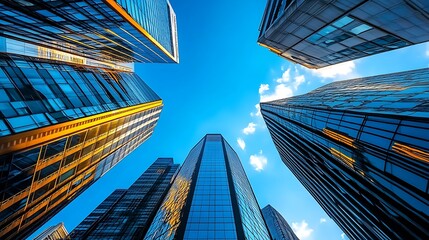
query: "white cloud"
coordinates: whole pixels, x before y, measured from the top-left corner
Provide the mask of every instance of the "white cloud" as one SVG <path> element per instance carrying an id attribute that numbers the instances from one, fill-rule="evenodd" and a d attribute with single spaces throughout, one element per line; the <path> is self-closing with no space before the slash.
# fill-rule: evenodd
<path id="1" fill-rule="evenodd" d="M 302 220 L 301 223 L 295 222 L 292 223 L 292 228 L 294 232 L 299 239 L 304 239 L 310 236 L 314 230 L 308 227 L 308 223 L 304 220 Z"/>
<path id="2" fill-rule="evenodd" d="M 266 102 L 284 98 L 290 97 L 294 94 L 293 93 L 292 89 L 284 84 L 278 84 L 275 88 L 275 89 L 274 93 L 260 95 L 260 101 L 262 102 Z"/>
<path id="3" fill-rule="evenodd" d="M 355 61 L 347 61 L 349 62 L 345 62 L 330 66 L 319 69 L 312 69 L 310 70 L 312 74 L 322 78 L 329 78 L 334 79 L 340 77 L 344 77 L 348 75 L 352 74 L 355 69 L 356 65 L 355 66 Z"/>
<path id="4" fill-rule="evenodd" d="M 297 90 L 300 85 L 305 82 L 305 76 L 303 75 L 296 75 L 294 78 L 295 82 L 293 84 L 295 90 Z"/>
<path id="5" fill-rule="evenodd" d="M 320 218 L 320 223 L 324 223 L 327 222 L 326 218 Z"/>
<path id="6" fill-rule="evenodd" d="M 242 150 L 244 150 L 246 145 L 245 141 L 241 138 L 237 138 L 237 142 L 239 146 Z"/>
<path id="7" fill-rule="evenodd" d="M 260 116 L 258 117 L 263 116 L 261 114 L 260 107 L 259 103 L 255 105 L 256 111 L 257 112 L 252 112 L 249 114 L 253 117 L 254 116 Z"/>
<path id="8" fill-rule="evenodd" d="M 269 90 L 269 84 L 261 84 L 259 88 L 259 94 L 263 94 L 264 92 Z"/>
<path id="9" fill-rule="evenodd" d="M 345 239 L 345 233 L 342 233 L 341 235 L 341 239 Z"/>
<path id="10" fill-rule="evenodd" d="M 290 81 L 290 68 L 287 69 L 287 70 L 283 72 L 282 77 L 277 79 L 276 82 L 279 83 L 285 83 Z"/>
<path id="11" fill-rule="evenodd" d="M 252 134 L 256 131 L 255 130 L 256 124 L 252 122 L 250 122 L 247 127 L 243 129 L 243 133 L 247 135 Z"/>
<path id="12" fill-rule="evenodd" d="M 267 159 L 263 154 L 262 150 L 259 150 L 261 151 L 257 154 L 251 155 L 250 158 L 250 163 L 254 168 L 256 171 L 260 171 L 263 170 L 267 163 Z"/>

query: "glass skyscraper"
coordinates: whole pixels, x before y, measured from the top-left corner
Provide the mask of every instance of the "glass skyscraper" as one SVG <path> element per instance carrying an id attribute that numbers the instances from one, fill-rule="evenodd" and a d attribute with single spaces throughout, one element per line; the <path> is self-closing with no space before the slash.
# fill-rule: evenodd
<path id="1" fill-rule="evenodd" d="M 217 134 L 208 134 L 194 146 L 184 162 L 163 202 L 160 207 L 144 239 L 271 239 L 257 202 L 243 168 L 237 155 L 221 135 Z"/>
<path id="2" fill-rule="evenodd" d="M 270 205 L 268 205 L 262 209 L 262 213 L 268 228 L 273 240 L 299 240 L 287 222 L 279 212 Z"/>
<path id="3" fill-rule="evenodd" d="M 261 104 L 261 111 L 275 145 L 286 165 L 328 214 L 351 239 L 429 239 L 429 119 L 429 68 L 331 83 L 306 94 Z"/>
<path id="4" fill-rule="evenodd" d="M 258 38 L 258 43 L 284 58 L 309 68 L 319 68 L 407 46 L 429 41 L 429 1 L 423 0 L 352 0 L 323 1 L 315 0 L 268 0 L 264 14 L 259 28 L 260 34 Z"/>
<path id="5" fill-rule="evenodd" d="M 44 231 L 39 235 L 32 240 L 60 240 L 67 239 L 68 233 L 63 223 L 59 223 L 59 224 L 50 227 Z"/>
<path id="6" fill-rule="evenodd" d="M 0 239 L 22 239 L 29 235 L 142 143 L 151 136 L 156 125 L 163 105 L 162 101 L 133 71 L 133 62 L 148 62 L 171 63 L 178 62 L 176 19 L 174 12 L 167 1 L 133 1 L 95 0 L 67 1 L 63 0 L 43 1 L 32 0 L 22 1 L 5 0 L 0 2 Z"/>
<path id="7" fill-rule="evenodd" d="M 115 191 L 105 200 L 84 220 L 68 235 L 72 239 L 142 239 L 148 229 L 150 223 L 169 188 L 180 165 L 173 163 L 173 159 L 169 158 L 158 158 L 127 190 L 119 189 Z"/>
<path id="8" fill-rule="evenodd" d="M 59 0 L 47 1 L 29 0 L 23 1 L 5 0 L 0 2 L 0 35 L 10 40 L 10 48 L 14 48 L 15 40 L 24 43 L 19 45 L 19 50 L 36 55 L 43 58 L 71 58 L 75 61 L 91 62 L 96 60 L 107 66 L 113 66 L 119 63 L 138 62 L 158 62 L 162 63 L 179 62 L 176 20 L 175 12 L 167 0 L 89 0 L 73 1 Z"/>

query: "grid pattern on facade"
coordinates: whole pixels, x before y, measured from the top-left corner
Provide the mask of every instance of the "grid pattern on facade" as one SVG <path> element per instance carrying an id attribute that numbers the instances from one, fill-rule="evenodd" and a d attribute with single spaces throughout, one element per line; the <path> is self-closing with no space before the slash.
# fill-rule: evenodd
<path id="1" fill-rule="evenodd" d="M 244 233 L 246 239 L 256 239 L 254 240 L 270 239 L 270 236 L 268 232 L 265 224 L 258 204 L 250 184 L 236 152 L 232 148 L 225 140 L 225 146 L 226 154 L 231 171 L 235 193 L 239 210 Z"/>
<path id="2" fill-rule="evenodd" d="M 299 240 L 287 222 L 279 212 L 270 205 L 268 205 L 262 209 L 263 216 L 272 237 L 272 239 L 279 240 Z"/>
<path id="3" fill-rule="evenodd" d="M 192 199 L 190 211 L 185 230 L 184 239 L 237 239 L 230 193 L 224 155 L 222 150 L 222 143 L 219 138 L 212 141 L 207 140 L 204 148 L 195 189 Z"/>
<path id="4" fill-rule="evenodd" d="M 195 146 L 188 156 L 151 225 L 145 239 L 245 239 L 270 239 L 258 205 L 237 155 L 220 134 L 208 134 Z M 253 206 L 243 206 L 247 204 Z"/>
<path id="5" fill-rule="evenodd" d="M 310 68 L 319 68 L 410 45 L 428 41 L 429 31 L 429 2 L 410 0 L 393 1 L 383 0 L 370 0 L 348 1 L 343 0 L 326 3 L 322 1 L 310 0 L 270 0 L 267 4 L 260 28 L 259 43 L 285 58 Z"/>
<path id="6" fill-rule="evenodd" d="M 0 137 L 29 130 L 93 115 L 104 112 L 158 100 L 161 99 L 134 73 L 128 72 L 112 71 L 61 64 L 50 62 L 41 62 L 31 58 L 8 56 L 2 55 L 0 59 Z"/>
<path id="7" fill-rule="evenodd" d="M 71 239 L 77 239 L 110 238 L 119 239 L 142 238 L 147 230 L 150 222 L 162 200 L 179 165 L 174 165 L 172 159 L 161 158 L 156 161 L 132 184 L 128 190 L 120 190 L 116 191 L 110 196 L 80 224 L 76 227 L 70 235 Z"/>
<path id="8" fill-rule="evenodd" d="M 204 145 L 204 139 L 202 139 L 190 152 L 181 167 L 169 191 L 155 216 L 144 239 L 152 240 L 173 239 L 180 224 L 182 224 L 183 209 L 187 203 L 190 192 L 190 185 L 194 179 L 192 179 L 202 150 Z"/>
<path id="9" fill-rule="evenodd" d="M 98 0 L 72 1 L 46 1 L 42 2 L 34 0 L 24 1 L 16 1 L 8 0 L 0 2 L 0 35 L 24 42 L 35 44 L 53 53 L 58 50 L 105 62 L 175 62 L 179 59 L 172 55 L 177 51 L 173 50 L 172 37 L 178 38 L 172 35 L 172 29 L 167 1 L 158 1 L 148 0 L 144 1 L 124 0 L 115 1 L 111 0 L 106 1 Z"/>
<path id="10" fill-rule="evenodd" d="M 64 239 L 67 237 L 68 233 L 63 223 L 60 223 L 55 226 L 52 226 L 47 229 L 39 235 L 38 236 L 33 239 L 35 240 L 57 240 Z"/>
<path id="11" fill-rule="evenodd" d="M 419 70 L 333 83 L 304 95 L 261 104 L 262 113 L 275 144 L 284 162 L 324 209 L 352 239 L 379 238 L 379 239 L 418 238 L 429 235 L 427 228 L 429 211 L 428 194 L 428 172 L 429 134 L 427 98 L 419 98 L 428 94 L 427 77 L 429 73 L 427 69 Z"/>
<path id="12" fill-rule="evenodd" d="M 29 150 L 0 156 L 1 161 L 4 171 L 1 172 L 1 180 L 2 188 L 1 195 L 2 201 L 1 205 L 2 233 L 7 233 L 19 226 L 23 227 L 28 226 L 42 216 L 58 206 L 64 205 L 68 198 L 88 186 L 115 165 L 151 135 L 159 117 L 161 109 L 158 107 L 104 124 Z"/>

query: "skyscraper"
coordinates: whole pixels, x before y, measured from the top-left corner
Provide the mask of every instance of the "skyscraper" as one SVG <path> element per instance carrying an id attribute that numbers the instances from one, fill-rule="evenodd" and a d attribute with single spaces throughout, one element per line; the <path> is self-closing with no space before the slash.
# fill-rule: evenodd
<path id="1" fill-rule="evenodd" d="M 169 188 L 179 166 L 178 164 L 173 164 L 173 159 L 169 158 L 159 158 L 126 190 L 120 189 L 116 190 L 105 200 L 84 220 L 70 233 L 71 239 L 99 239 L 103 238 L 126 239 L 141 239 L 145 234 L 148 229 L 150 223 Z"/>
<path id="2" fill-rule="evenodd" d="M 60 240 L 67 239 L 68 233 L 63 223 L 59 223 L 59 224 L 50 227 L 44 231 L 35 238 L 32 240 Z"/>
<path id="3" fill-rule="evenodd" d="M 287 222 L 279 212 L 270 205 L 268 205 L 262 209 L 262 213 L 268 228 L 273 240 L 299 240 Z"/>
<path id="4" fill-rule="evenodd" d="M 98 61 L 106 65 L 117 65 L 117 63 L 140 62 L 179 62 L 176 17 L 173 9 L 167 0 L 91 0 L 71 1 L 59 0 L 47 1 L 29 0 L 23 1 L 5 0 L 0 3 L 0 34 L 13 44 L 19 43 L 20 48 L 13 50 L 25 51 L 29 54 L 34 54 L 44 58 L 63 58 L 70 55 L 76 60 L 87 62 Z"/>
<path id="5" fill-rule="evenodd" d="M 351 239 L 429 239 L 429 198 L 428 191 L 429 161 L 429 87 L 428 83 L 429 69 L 417 70 L 330 83 L 307 94 L 265 103 L 261 103 L 261 111 L 275 145 L 284 163 L 316 200 L 327 213 Z"/>
<path id="6" fill-rule="evenodd" d="M 243 168 L 237 155 L 221 135 L 217 134 L 208 134 L 194 146 L 184 162 L 154 219 L 144 239 L 270 239 L 270 237 L 257 202 Z"/>
<path id="7" fill-rule="evenodd" d="M 258 44 L 268 48 L 273 52 L 291 61 L 309 68 L 319 68 L 363 57 L 411 45 L 429 41 L 429 1 L 421 0 L 400 0 L 396 1 L 382 0 L 356 0 L 352 1 L 346 0 L 327 1 L 311 0 L 268 0 L 264 14 L 259 28 L 260 34 L 258 38 Z"/>
<path id="8" fill-rule="evenodd" d="M 132 62 L 178 62 L 176 21 L 174 12 L 167 1 L 108 1 L 94 0 L 72 1 L 57 0 L 51 1 L 20 1 L 4 0 L 0 4 L 0 239 L 21 239 L 30 234 L 143 142 L 150 137 L 155 127 L 163 105 L 161 100 L 133 71 Z"/>

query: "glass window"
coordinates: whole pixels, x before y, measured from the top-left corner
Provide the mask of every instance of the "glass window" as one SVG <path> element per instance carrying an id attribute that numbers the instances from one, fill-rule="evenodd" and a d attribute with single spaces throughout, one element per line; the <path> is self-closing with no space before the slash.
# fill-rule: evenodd
<path id="1" fill-rule="evenodd" d="M 7 119 L 7 120 L 12 127 L 15 133 L 16 132 L 21 132 L 27 130 L 33 129 L 33 128 L 37 127 L 37 126 L 33 119 L 29 116 L 22 116 L 20 117 L 11 118 Z"/>
<path id="2" fill-rule="evenodd" d="M 325 36 L 332 32 L 336 30 L 336 28 L 331 26 L 326 26 L 326 27 L 322 29 L 317 33 L 320 34 L 321 36 Z"/>
<path id="3" fill-rule="evenodd" d="M 372 29 L 372 27 L 365 24 L 362 24 L 350 30 L 350 32 L 351 32 L 357 35 L 368 30 Z"/>
<path id="4" fill-rule="evenodd" d="M 75 171 L 75 168 L 72 169 L 66 172 L 60 176 L 59 183 L 60 183 L 67 179 L 73 175 Z"/>
<path id="5" fill-rule="evenodd" d="M 338 28 L 340 28 L 352 22 L 353 21 L 355 20 L 347 16 L 344 17 L 334 22 L 332 25 Z"/>

